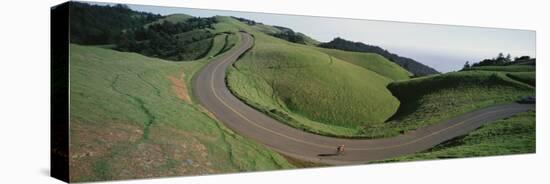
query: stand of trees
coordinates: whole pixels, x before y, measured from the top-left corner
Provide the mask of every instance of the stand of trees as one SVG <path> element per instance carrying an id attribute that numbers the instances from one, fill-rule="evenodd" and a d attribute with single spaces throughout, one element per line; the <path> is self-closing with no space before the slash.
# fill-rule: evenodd
<path id="1" fill-rule="evenodd" d="M 476 63 L 471 64 L 468 60 L 464 65 L 463 70 L 464 70 L 468 69 L 472 67 L 487 66 L 503 66 L 521 63 L 524 62 L 530 62 L 525 64 L 533 64 L 534 65 L 536 61 L 536 59 L 529 56 L 527 56 L 515 57 L 513 60 L 510 54 L 507 54 L 505 57 L 503 53 L 499 53 L 497 56 L 491 59 L 485 59 Z"/>
<path id="2" fill-rule="evenodd" d="M 280 32 L 273 34 L 271 34 L 272 36 L 289 41 L 290 42 L 302 44 L 306 44 L 305 42 L 305 38 L 300 34 L 296 32 L 289 28 L 278 26 L 272 26 L 280 30 Z"/>
<path id="3" fill-rule="evenodd" d="M 193 60 L 202 57 L 208 50 L 211 46 L 212 39 L 214 35 L 205 28 L 212 28 L 212 25 L 216 22 L 215 18 L 189 18 L 185 22 L 173 23 L 168 21 L 164 21 L 161 23 L 155 23 L 148 26 L 143 26 L 132 29 L 124 30 L 117 45 L 116 49 L 121 51 L 136 52 L 148 56 L 177 61 L 186 60 Z M 193 43 L 193 47 L 189 46 Z"/>
<path id="4" fill-rule="evenodd" d="M 383 56 L 389 60 L 399 65 L 405 69 L 412 73 L 416 76 L 422 76 L 434 74 L 438 74 L 439 72 L 432 68 L 414 60 L 410 58 L 402 57 L 396 54 L 390 52 L 382 48 L 377 46 L 369 45 L 359 42 L 355 42 L 349 41 L 338 37 L 329 42 L 319 44 L 320 47 L 336 49 L 358 52 L 364 52 L 375 53 Z"/>
<path id="5" fill-rule="evenodd" d="M 104 44 L 114 44 L 118 39 L 122 31 L 126 29 L 140 27 L 146 24 L 160 19 L 162 16 L 155 14 L 134 11 L 130 9 L 125 5 L 103 6 L 77 2 L 71 2 L 69 10 L 70 12 L 70 39 L 72 43 L 91 45 Z"/>
<path id="6" fill-rule="evenodd" d="M 76 2 L 71 2 L 70 7 L 70 39 L 72 43 L 87 45 L 114 44 L 116 50 L 140 53 L 147 56 L 177 61 L 186 60 L 193 60 L 204 56 L 208 51 L 212 45 L 212 39 L 214 35 L 208 31 L 216 22 L 216 18 L 190 18 L 182 22 L 174 23 L 167 21 L 158 22 L 163 16 L 156 14 L 135 11 L 124 5 L 91 5 L 86 3 Z"/>
<path id="7" fill-rule="evenodd" d="M 231 18 L 233 18 L 237 20 L 246 24 L 251 25 L 261 24 L 263 23 L 256 22 L 256 21 L 244 18 L 231 16 Z"/>

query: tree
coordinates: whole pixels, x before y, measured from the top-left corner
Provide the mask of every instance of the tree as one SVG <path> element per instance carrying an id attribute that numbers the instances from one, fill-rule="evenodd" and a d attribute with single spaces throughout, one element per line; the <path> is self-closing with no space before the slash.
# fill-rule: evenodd
<path id="1" fill-rule="evenodd" d="M 502 53 L 503 52 L 499 53 L 496 59 L 497 60 L 504 58 L 504 54 Z"/>
<path id="2" fill-rule="evenodd" d="M 509 54 L 508 53 L 505 59 L 505 62 L 511 62 L 512 60 L 511 59 L 511 55 Z"/>
<path id="3" fill-rule="evenodd" d="M 496 58 L 493 59 L 492 63 L 496 65 L 500 65 L 505 64 L 506 60 L 506 58 L 505 58 L 503 53 L 502 52 L 498 54 Z"/>
<path id="4" fill-rule="evenodd" d="M 528 60 L 531 59 L 530 56 L 522 56 L 520 57 L 515 59 L 514 61 Z"/>
<path id="5" fill-rule="evenodd" d="M 113 8 L 125 10 L 130 10 L 130 9 L 127 5 L 123 4 L 115 4 L 117 5 L 113 6 Z"/>
<path id="6" fill-rule="evenodd" d="M 467 62 L 466 60 L 466 62 L 463 67 L 463 70 L 469 69 L 471 67 L 468 60 Z"/>

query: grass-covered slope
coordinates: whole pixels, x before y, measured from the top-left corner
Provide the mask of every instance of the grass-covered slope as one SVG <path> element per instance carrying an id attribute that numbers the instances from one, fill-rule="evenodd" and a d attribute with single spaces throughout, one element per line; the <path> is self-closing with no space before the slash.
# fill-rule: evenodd
<path id="1" fill-rule="evenodd" d="M 320 42 L 304 34 L 299 32 L 295 32 L 295 31 L 289 28 L 284 27 L 275 25 L 268 25 L 244 18 L 232 17 L 230 17 L 244 23 L 249 26 L 253 29 L 261 32 L 290 42 L 302 44 L 312 46 L 316 46 L 322 42 Z"/>
<path id="2" fill-rule="evenodd" d="M 364 68 L 375 72 L 390 79 L 395 80 L 402 80 L 409 79 L 409 76 L 412 76 L 412 74 L 398 65 L 388 60 L 382 56 L 374 53 L 369 53 L 355 52 L 345 51 L 334 49 L 319 48 L 317 49 L 332 56 L 351 63 L 360 66 Z"/>
<path id="3" fill-rule="evenodd" d="M 199 30 L 194 30 L 182 33 L 175 35 L 174 40 L 175 40 L 176 50 L 180 53 L 174 54 L 170 57 L 164 57 L 167 59 L 175 61 L 192 60 L 196 60 L 205 57 L 214 45 L 213 40 L 215 36 L 206 30 L 201 29 Z M 156 56 L 152 55 L 154 57 L 160 57 Z"/>
<path id="4" fill-rule="evenodd" d="M 291 43 L 265 34 L 253 28 L 235 20 L 227 20 L 229 24 L 252 33 L 255 38 L 255 46 L 233 65 L 228 74 L 228 83 L 230 88 L 236 95 L 249 104 L 274 117 L 293 126 L 313 132 L 327 135 L 344 136 L 357 136 L 361 127 L 365 125 L 382 123 L 394 113 L 399 105 L 399 101 L 385 87 L 391 80 L 377 73 L 356 65 L 338 59 L 309 46 Z"/>
<path id="5" fill-rule="evenodd" d="M 177 23 L 184 22 L 189 19 L 192 18 L 193 18 L 193 16 L 185 14 L 172 14 L 165 16 L 155 21 L 145 25 L 146 27 L 150 25 L 151 24 L 161 24 L 165 22 L 165 21 L 173 23 Z"/>
<path id="6" fill-rule="evenodd" d="M 513 154 L 534 153 L 536 150 L 536 132 L 535 111 L 530 111 L 505 119 L 496 121 L 483 126 L 476 130 L 464 136 L 456 138 L 441 144 L 429 150 L 411 155 L 403 156 L 392 159 L 381 161 L 382 162 L 405 161 L 433 159 L 456 158 L 483 156 L 489 156 Z"/>
<path id="7" fill-rule="evenodd" d="M 537 66 L 531 65 L 510 65 L 506 66 L 483 66 L 473 67 L 466 70 L 473 70 L 492 71 L 511 72 L 534 72 L 536 67 Z"/>
<path id="8" fill-rule="evenodd" d="M 536 86 L 536 73 L 534 72 L 515 72 L 511 73 L 507 73 L 506 75 L 511 78 L 518 81 L 528 84 L 534 87 Z"/>
<path id="9" fill-rule="evenodd" d="M 215 120 L 212 115 L 193 102 L 190 82 L 194 73 L 207 62 L 206 60 L 178 63 L 146 57 L 138 54 L 120 52 L 94 47 L 70 45 L 71 88 L 70 95 L 71 127 L 70 160 L 71 182 L 100 180 L 189 175 L 246 171 L 268 170 L 293 167 L 283 157 L 258 144 L 252 142 L 234 133 Z"/>
<path id="10" fill-rule="evenodd" d="M 400 100 L 401 104 L 397 112 L 384 126 L 378 127 L 368 127 L 366 130 L 368 135 L 375 137 L 384 137 L 396 135 L 400 132 L 404 132 L 428 125 L 457 116 L 466 112 L 475 110 L 480 108 L 497 104 L 513 102 L 519 99 L 523 96 L 534 95 L 536 90 L 533 87 L 521 82 L 512 79 L 506 76 L 505 73 L 490 71 L 464 71 L 419 78 L 405 81 L 400 81 L 392 83 L 388 87 L 396 97 Z"/>
<path id="11" fill-rule="evenodd" d="M 502 73 L 512 79 L 525 83 L 534 87 L 536 86 L 536 70 L 535 59 L 530 59 L 528 60 L 515 61 L 504 65 L 499 65 L 479 66 L 475 66 L 464 70 L 468 71 L 489 71 Z"/>
<path id="12" fill-rule="evenodd" d="M 412 73 L 416 76 L 423 76 L 435 74 L 439 74 L 439 72 L 432 68 L 410 58 L 404 57 L 390 52 L 378 46 L 370 45 L 360 42 L 355 42 L 347 40 L 338 37 L 331 40 L 333 41 L 318 44 L 319 47 L 351 51 L 359 52 L 374 53 L 381 55 L 384 57 L 401 66 Z"/>

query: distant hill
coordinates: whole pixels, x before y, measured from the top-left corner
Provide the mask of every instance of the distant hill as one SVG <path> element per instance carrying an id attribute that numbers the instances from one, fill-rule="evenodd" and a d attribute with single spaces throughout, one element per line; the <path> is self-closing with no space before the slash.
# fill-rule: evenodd
<path id="1" fill-rule="evenodd" d="M 320 47 L 336 49 L 349 51 L 362 52 L 366 52 L 375 53 L 381 55 L 385 57 L 391 61 L 399 65 L 415 75 L 416 76 L 423 76 L 441 73 L 436 70 L 432 68 L 414 60 L 410 58 L 403 57 L 396 54 L 390 52 L 378 46 L 369 45 L 359 42 L 349 41 L 338 37 L 327 43 L 322 43 L 318 45 Z"/>

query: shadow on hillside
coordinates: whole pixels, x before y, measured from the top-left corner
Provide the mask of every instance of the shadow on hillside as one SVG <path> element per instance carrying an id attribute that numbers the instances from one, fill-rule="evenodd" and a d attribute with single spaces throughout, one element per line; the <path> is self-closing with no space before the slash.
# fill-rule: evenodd
<path id="1" fill-rule="evenodd" d="M 403 117 L 405 117 L 413 113 L 419 108 L 420 104 L 419 100 L 415 99 L 413 100 L 408 101 L 405 103 L 401 102 L 401 104 L 396 112 L 396 113 L 386 120 L 386 122 L 394 121 L 395 120 L 399 120 Z"/>

